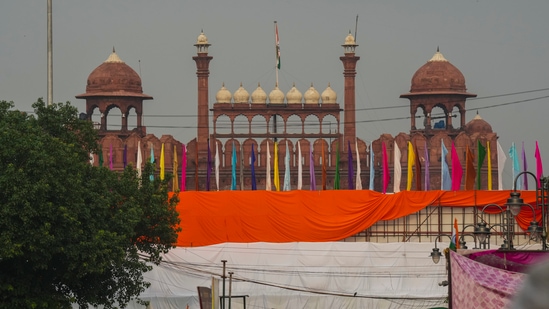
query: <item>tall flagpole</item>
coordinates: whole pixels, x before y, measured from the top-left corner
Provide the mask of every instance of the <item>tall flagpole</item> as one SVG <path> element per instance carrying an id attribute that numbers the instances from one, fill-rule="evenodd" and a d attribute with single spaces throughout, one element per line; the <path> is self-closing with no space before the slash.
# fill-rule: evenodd
<path id="1" fill-rule="evenodd" d="M 276 86 L 278 86 L 278 71 L 280 68 L 280 54 L 279 39 L 278 30 L 277 21 L 274 21 L 275 29 L 275 40 L 276 58 L 276 64 L 275 68 L 276 76 Z"/>
<path id="2" fill-rule="evenodd" d="M 53 102 L 53 60 L 52 41 L 53 43 L 52 34 L 52 0 L 47 0 L 47 104 L 49 107 Z"/>

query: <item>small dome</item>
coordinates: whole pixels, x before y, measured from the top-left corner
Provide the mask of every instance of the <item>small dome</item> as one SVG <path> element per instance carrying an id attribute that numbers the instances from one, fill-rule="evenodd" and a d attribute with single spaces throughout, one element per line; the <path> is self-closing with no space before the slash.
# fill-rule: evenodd
<path id="1" fill-rule="evenodd" d="M 284 93 L 278 88 L 278 84 L 276 84 L 274 89 L 270 92 L 269 96 L 269 100 L 271 104 L 283 104 L 284 102 Z"/>
<path id="2" fill-rule="evenodd" d="M 288 104 L 301 104 L 302 102 L 302 93 L 295 87 L 295 83 L 294 83 L 292 88 L 290 89 L 286 95 L 286 99 Z"/>
<path id="3" fill-rule="evenodd" d="M 337 94 L 332 89 L 330 86 L 330 84 L 329 82 L 327 88 L 323 91 L 321 95 L 322 103 L 325 104 L 337 103 Z"/>
<path id="4" fill-rule="evenodd" d="M 266 104 L 267 96 L 266 92 L 262 89 L 259 83 L 258 82 L 258 87 L 252 93 L 251 97 L 252 101 L 251 103 L 254 104 Z"/>
<path id="5" fill-rule="evenodd" d="M 346 36 L 344 45 L 356 45 L 355 39 L 353 35 L 352 35 L 350 31 L 349 34 Z"/>
<path id="6" fill-rule="evenodd" d="M 199 45 L 201 45 L 208 44 L 208 40 L 206 36 L 202 30 L 199 36 L 198 36 L 196 44 Z"/>
<path id="7" fill-rule="evenodd" d="M 309 89 L 305 92 L 304 96 L 305 100 L 305 104 L 318 104 L 319 102 L 320 96 L 318 91 L 314 88 L 312 82 L 311 85 Z"/>
<path id="8" fill-rule="evenodd" d="M 221 89 L 217 92 L 216 97 L 217 104 L 218 103 L 230 103 L 231 101 L 232 96 L 229 90 L 225 87 L 224 83 L 223 82 Z"/>
<path id="9" fill-rule="evenodd" d="M 88 77 L 86 89 L 86 93 L 76 96 L 78 98 L 82 98 L 94 96 L 116 96 L 139 97 L 146 99 L 151 99 L 153 98 L 143 93 L 140 76 L 129 66 L 120 59 L 113 48 L 112 52 L 109 56 L 106 61 L 93 70 Z"/>
<path id="10" fill-rule="evenodd" d="M 239 89 L 237 89 L 233 95 L 234 103 L 248 103 L 249 101 L 249 96 L 250 98 L 248 91 L 246 91 L 243 87 L 241 82 Z"/>
<path id="11" fill-rule="evenodd" d="M 443 56 L 437 48 L 437 51 L 429 61 L 417 70 L 412 78 L 410 92 L 413 93 L 435 92 L 440 93 L 466 93 L 465 79 L 462 73 Z"/>
<path id="12" fill-rule="evenodd" d="M 478 113 L 473 119 L 466 124 L 465 130 L 467 134 L 471 135 L 475 133 L 485 134 L 488 133 L 493 133 L 493 131 L 491 125 L 483 119 L 481 117 Z"/>

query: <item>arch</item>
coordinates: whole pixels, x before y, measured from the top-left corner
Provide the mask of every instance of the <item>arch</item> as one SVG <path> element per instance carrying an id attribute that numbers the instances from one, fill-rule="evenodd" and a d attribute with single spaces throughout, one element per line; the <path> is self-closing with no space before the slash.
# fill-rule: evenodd
<path id="1" fill-rule="evenodd" d="M 335 133 L 339 132 L 338 128 L 339 124 L 338 121 L 335 116 L 330 114 L 331 115 L 325 115 L 322 119 L 322 132 L 320 132 L 324 134 L 331 133 Z"/>
<path id="2" fill-rule="evenodd" d="M 213 133 L 224 134 L 229 134 L 231 133 L 232 123 L 230 119 L 227 115 L 223 114 L 219 116 L 218 116 L 216 120 L 215 121 L 215 132 Z"/>
<path id="3" fill-rule="evenodd" d="M 448 123 L 451 124 L 451 128 L 464 128 L 465 124 L 464 112 L 459 104 L 457 104 L 453 106 L 451 111 L 448 116 Z M 455 120 L 453 119 L 451 118 L 455 118 Z"/>
<path id="4" fill-rule="evenodd" d="M 122 116 L 123 114 L 119 106 L 113 103 L 109 105 L 108 105 L 104 113 L 105 122 L 106 130 L 109 131 L 115 131 L 122 130 Z"/>
<path id="5" fill-rule="evenodd" d="M 265 115 L 259 114 L 252 116 L 251 123 L 251 133 L 262 134 L 266 134 L 268 126 L 267 121 Z"/>
<path id="6" fill-rule="evenodd" d="M 247 139 L 243 142 L 242 146 L 242 150 L 244 158 L 244 167 L 248 168 L 251 167 L 251 152 L 252 146 L 253 144 L 255 159 L 256 157 L 254 166 L 257 167 L 258 165 L 258 160 L 257 156 L 258 152 L 258 143 L 253 139 Z"/>
<path id="7" fill-rule="evenodd" d="M 283 133 L 285 129 L 285 121 L 282 115 L 278 114 L 274 114 L 273 116 L 272 114 L 268 121 L 268 132 L 273 133 Z"/>
<path id="8" fill-rule="evenodd" d="M 415 129 L 419 130 L 423 130 L 428 128 L 430 127 L 429 120 L 429 114 L 425 107 L 426 106 L 420 105 L 415 109 L 415 114 L 412 115 L 416 120 L 419 119 L 419 121 L 415 121 L 416 128 Z"/>
<path id="9" fill-rule="evenodd" d="M 306 117 L 304 123 L 304 133 L 320 133 L 320 121 L 317 115 L 311 114 L 307 116 Z"/>
<path id="10" fill-rule="evenodd" d="M 235 139 L 230 139 L 225 142 L 224 150 L 225 148 L 224 157 L 224 164 L 225 166 L 229 166 L 232 168 L 233 164 L 232 160 L 233 152 L 233 148 L 235 148 L 236 160 L 236 167 L 235 165 L 236 170 L 239 170 L 241 163 L 241 158 L 240 145 L 241 145 L 239 141 Z"/>
<path id="11" fill-rule="evenodd" d="M 447 120 L 449 116 L 444 105 L 440 104 L 437 104 L 432 108 L 429 116 L 430 120 L 430 124 L 432 129 L 442 130 L 446 130 L 447 128 L 448 120 Z"/>
<path id="12" fill-rule="evenodd" d="M 139 116 L 137 112 L 137 108 L 133 106 L 129 105 L 126 113 L 122 116 L 126 118 L 127 124 L 127 130 L 131 131 L 132 130 L 137 129 L 139 124 L 138 122 L 138 118 Z"/>
<path id="13" fill-rule="evenodd" d="M 290 134 L 302 134 L 303 132 L 303 123 L 302 119 L 299 115 L 295 114 L 291 114 L 287 119 L 286 124 L 286 132 Z"/>
<path id="14" fill-rule="evenodd" d="M 247 116 L 246 116 L 242 114 L 236 116 L 233 120 L 233 133 L 238 134 L 249 134 L 250 132 L 250 122 Z"/>

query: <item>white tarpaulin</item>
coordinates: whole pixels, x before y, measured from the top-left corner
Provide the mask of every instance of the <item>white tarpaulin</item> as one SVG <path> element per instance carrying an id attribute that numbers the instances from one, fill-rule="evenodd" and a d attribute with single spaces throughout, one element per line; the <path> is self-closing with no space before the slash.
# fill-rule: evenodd
<path id="1" fill-rule="evenodd" d="M 221 279 L 223 260 L 227 260 L 226 266 L 225 295 L 229 295 L 229 272 L 233 272 L 231 295 L 236 296 L 245 296 L 246 308 L 269 308 L 284 309 L 307 308 L 424 308 L 446 306 L 447 288 L 439 285 L 447 276 L 444 257 L 435 265 L 429 256 L 434 243 L 390 243 L 386 244 L 363 242 L 330 242 L 326 243 L 232 243 L 192 248 L 175 248 L 166 255 L 162 264 L 144 276 L 152 285 L 141 295 L 141 299 L 150 301 L 150 308 L 156 309 L 181 308 L 200 309 L 197 286 L 211 287 L 212 277 Z M 234 297 L 231 304 L 232 309 L 243 308 L 243 297 Z M 145 308 L 132 302 L 128 308 Z M 447 248 L 446 244 L 438 242 L 438 248 Z M 219 286 L 222 295 L 222 280 Z"/>

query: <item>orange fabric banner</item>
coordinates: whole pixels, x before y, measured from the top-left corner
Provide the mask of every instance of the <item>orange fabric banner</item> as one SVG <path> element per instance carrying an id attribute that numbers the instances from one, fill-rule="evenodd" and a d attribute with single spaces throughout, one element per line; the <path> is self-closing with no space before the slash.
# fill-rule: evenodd
<path id="1" fill-rule="evenodd" d="M 264 191 L 187 191 L 178 193 L 180 201 L 177 207 L 181 221 L 181 229 L 176 246 L 185 247 L 196 247 L 228 242 L 246 243 L 251 242 L 314 242 L 337 241 L 361 232 L 381 220 L 393 220 L 416 212 L 430 205 L 449 207 L 482 207 L 488 204 L 499 204 L 503 209 L 511 191 L 405 191 L 394 194 L 383 194 L 377 191 L 363 190 L 338 190 L 316 191 L 295 190 L 286 192 Z M 521 228 L 526 229 L 532 219 L 531 207 L 524 207 L 516 218 Z M 536 205 L 535 191 L 522 191 L 521 196 L 526 204 Z M 491 208 L 484 211 L 493 213 L 501 210 Z M 541 211 L 537 210 L 538 223 L 541 218 Z"/>

